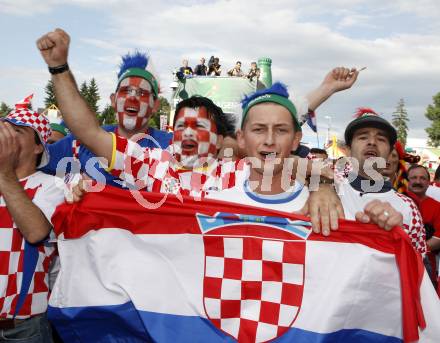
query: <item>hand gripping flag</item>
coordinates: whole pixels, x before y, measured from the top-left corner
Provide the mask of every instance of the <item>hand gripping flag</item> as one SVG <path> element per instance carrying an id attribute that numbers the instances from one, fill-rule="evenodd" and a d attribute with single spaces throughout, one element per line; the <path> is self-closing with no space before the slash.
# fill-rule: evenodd
<path id="1" fill-rule="evenodd" d="M 102 192 L 88 194 L 80 204 L 59 206 L 53 220 L 59 238 L 58 247 L 62 267 L 50 298 L 49 316 L 65 342 L 291 342 L 396 342 L 407 341 L 436 342 L 440 334 L 440 303 L 424 271 L 420 256 L 414 251 L 406 234 L 399 227 L 387 232 L 374 226 L 341 220 L 339 230 L 326 237 L 312 233 L 309 220 L 305 217 L 211 200 L 195 201 L 184 196 L 182 204 L 175 196 L 156 193 L 141 193 L 148 204 L 164 203 L 155 209 L 147 209 L 135 201 L 129 192 L 108 187 Z"/>

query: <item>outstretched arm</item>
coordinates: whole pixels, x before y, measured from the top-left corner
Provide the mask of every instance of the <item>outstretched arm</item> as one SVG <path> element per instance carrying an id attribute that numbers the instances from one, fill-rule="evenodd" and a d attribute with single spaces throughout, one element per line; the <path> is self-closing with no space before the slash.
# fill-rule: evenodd
<path id="1" fill-rule="evenodd" d="M 63 117 L 67 125 L 76 137 L 96 155 L 105 158 L 110 163 L 112 155 L 113 145 L 112 134 L 108 133 L 102 129 L 100 127 L 95 114 L 90 109 L 85 101 L 80 94 L 73 76 L 69 70 L 52 76 L 55 90 L 55 94 Z M 69 35 L 64 31 L 60 29 L 56 29 L 55 31 L 47 33 L 37 41 L 37 46 L 40 51 L 43 58 L 49 67 L 53 68 L 67 64 L 70 39 Z"/>
<path id="2" fill-rule="evenodd" d="M 337 67 L 339 68 L 335 68 L 326 75 L 323 81 L 319 87 L 307 94 L 306 98 L 307 98 L 309 105 L 309 110 L 313 111 L 315 110 L 332 95 L 337 92 L 348 89 L 354 84 L 358 76 L 359 72 L 355 67 L 351 69 L 342 67 Z"/>

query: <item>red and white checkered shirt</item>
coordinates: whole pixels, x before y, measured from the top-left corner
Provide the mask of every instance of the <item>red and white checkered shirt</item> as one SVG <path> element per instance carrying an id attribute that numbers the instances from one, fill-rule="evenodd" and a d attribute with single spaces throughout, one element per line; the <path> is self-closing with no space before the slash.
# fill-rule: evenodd
<path id="1" fill-rule="evenodd" d="M 126 183 L 129 188 L 166 193 L 189 195 L 198 198 L 203 197 L 207 191 L 226 189 L 235 185 L 235 171 L 242 170 L 245 165 L 243 161 L 230 161 L 226 162 L 213 159 L 206 163 L 206 167 L 189 170 L 182 168 L 173 156 L 172 147 L 166 150 L 155 148 L 154 149 L 142 147 L 137 143 L 120 136 L 115 135 L 113 160 L 111 163 L 111 173 Z"/>
<path id="2" fill-rule="evenodd" d="M 361 192 L 355 189 L 347 182 L 338 183 L 338 192 L 343 206 L 346 219 L 355 220 L 355 214 L 359 211 L 363 211 L 364 207 L 371 201 L 376 199 L 382 201 L 389 202 L 391 206 L 403 215 L 403 228 L 410 238 L 414 248 L 424 256 L 427 250 L 425 230 L 420 213 L 415 203 L 408 197 L 395 191 L 394 189 L 384 192 L 377 192 L 373 193 L 365 192 Z"/>
<path id="3" fill-rule="evenodd" d="M 12 318 L 15 312 L 22 282 L 23 270 L 23 264 L 25 240 L 16 226 L 8 211 L 4 199 L 0 194 L 0 318 Z M 54 252 L 54 243 L 44 242 L 38 245 L 38 260 L 33 278 L 23 305 L 15 318 L 22 319 L 45 312 L 47 308 L 48 298 L 48 270 L 51 257 Z M 26 192 L 36 206 L 38 206 L 49 221 L 57 205 L 64 201 L 63 189 L 56 186 L 54 177 L 41 172 L 37 172 L 20 181 Z"/>

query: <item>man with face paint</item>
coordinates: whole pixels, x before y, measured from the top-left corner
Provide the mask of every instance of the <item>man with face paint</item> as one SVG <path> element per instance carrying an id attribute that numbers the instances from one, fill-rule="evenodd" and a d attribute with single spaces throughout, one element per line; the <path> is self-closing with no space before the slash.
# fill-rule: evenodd
<path id="1" fill-rule="evenodd" d="M 157 110 L 159 105 L 158 95 L 159 91 L 159 85 L 156 78 L 148 69 L 149 57 L 139 52 L 123 56 L 118 75 L 118 82 L 115 92 L 110 97 L 112 107 L 116 110 L 118 124 L 103 126 L 104 131 L 113 132 L 128 139 L 132 138 L 136 134 L 144 134 L 144 138 L 137 141 L 140 146 L 154 148 L 154 147 L 167 148 L 172 138 L 172 134 L 148 127 L 148 121 Z M 115 186 L 124 188 L 126 185 L 102 168 L 99 163 L 95 160 L 96 156 L 73 135 L 67 135 L 65 138 L 49 146 L 50 161 L 42 170 L 47 173 L 54 174 L 58 173 L 83 171 L 93 179 Z M 72 165 L 63 162 L 66 157 L 73 161 Z"/>

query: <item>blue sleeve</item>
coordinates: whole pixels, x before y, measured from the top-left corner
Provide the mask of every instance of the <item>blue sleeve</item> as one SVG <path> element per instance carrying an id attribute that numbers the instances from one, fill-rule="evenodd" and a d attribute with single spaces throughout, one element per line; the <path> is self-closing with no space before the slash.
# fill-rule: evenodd
<path id="1" fill-rule="evenodd" d="M 72 150 L 72 142 L 74 138 L 73 135 L 70 134 L 53 144 L 46 145 L 47 149 L 49 153 L 49 162 L 47 165 L 39 169 L 43 172 L 54 175 L 56 174 L 56 169 L 59 162 L 63 157 L 73 157 Z"/>

